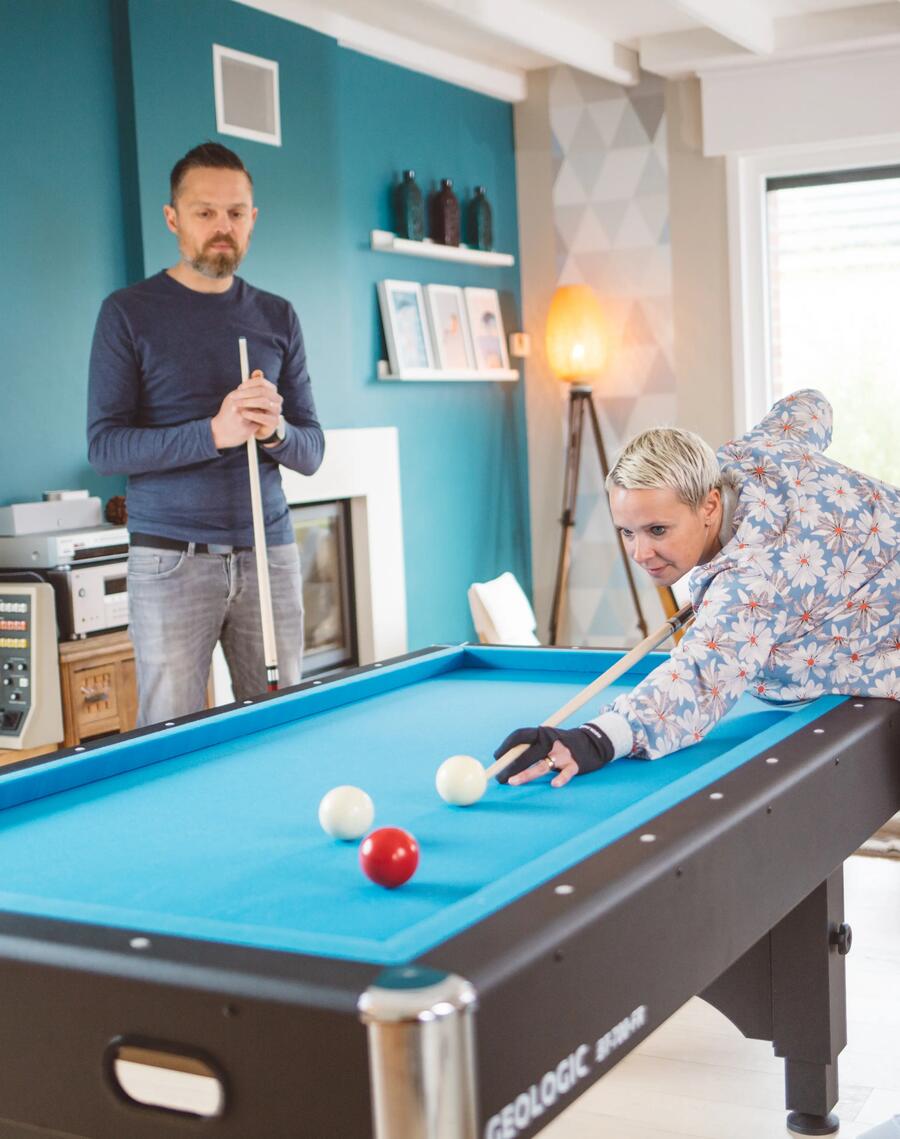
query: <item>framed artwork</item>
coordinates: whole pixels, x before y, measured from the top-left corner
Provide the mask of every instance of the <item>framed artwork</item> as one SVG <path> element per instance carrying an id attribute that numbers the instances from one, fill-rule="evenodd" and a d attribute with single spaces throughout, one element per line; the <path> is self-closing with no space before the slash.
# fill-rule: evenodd
<path id="1" fill-rule="evenodd" d="M 505 336 L 497 291 L 493 289 L 466 287 L 464 291 L 476 367 L 479 371 L 508 370 L 509 364 Z"/>
<path id="2" fill-rule="evenodd" d="M 416 282 L 392 280 L 384 280 L 378 283 L 378 295 L 391 369 L 398 376 L 408 369 L 433 369 L 435 365 L 425 311 L 422 286 Z"/>
<path id="3" fill-rule="evenodd" d="M 475 365 L 469 332 L 464 295 L 461 287 L 427 284 L 425 291 L 436 365 L 439 369 L 447 371 L 473 370 Z"/>

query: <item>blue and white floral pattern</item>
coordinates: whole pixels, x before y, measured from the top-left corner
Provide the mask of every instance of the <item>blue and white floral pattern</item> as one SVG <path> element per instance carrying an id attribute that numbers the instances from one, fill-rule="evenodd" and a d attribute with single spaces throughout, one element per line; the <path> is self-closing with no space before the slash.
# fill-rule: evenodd
<path id="1" fill-rule="evenodd" d="M 757 428 L 718 451 L 724 479 L 737 493 L 732 536 L 714 558 L 690 573 L 690 589 L 696 619 L 666 661 L 608 709 L 625 718 L 632 732 L 632 755 L 654 759 L 701 740 L 745 691 L 776 702 L 803 700 L 830 693 L 900 699 L 900 490 L 841 465 L 824 454 L 831 440 L 831 407 L 820 393 L 806 389 L 780 400 Z"/>

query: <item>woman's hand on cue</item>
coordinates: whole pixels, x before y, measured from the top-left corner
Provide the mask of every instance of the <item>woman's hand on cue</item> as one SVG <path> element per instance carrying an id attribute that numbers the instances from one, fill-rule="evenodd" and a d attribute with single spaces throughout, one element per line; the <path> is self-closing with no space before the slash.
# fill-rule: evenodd
<path id="1" fill-rule="evenodd" d="M 493 754 L 498 759 L 512 748 L 522 744 L 530 745 L 525 752 L 497 775 L 498 782 L 518 786 L 555 772 L 551 785 L 556 788 L 563 787 L 576 775 L 595 771 L 609 763 L 614 755 L 614 748 L 607 735 L 593 724 L 573 729 L 557 729 L 544 726 L 518 729 L 510 734 Z"/>

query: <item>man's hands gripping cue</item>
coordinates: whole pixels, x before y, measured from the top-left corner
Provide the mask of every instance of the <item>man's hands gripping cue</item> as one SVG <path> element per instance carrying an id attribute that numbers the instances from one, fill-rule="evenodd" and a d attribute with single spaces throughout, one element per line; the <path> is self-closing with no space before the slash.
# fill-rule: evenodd
<path id="1" fill-rule="evenodd" d="M 498 759 L 513 747 L 520 744 L 531 744 L 526 751 L 497 775 L 498 782 L 515 786 L 527 783 L 555 771 L 551 784 L 555 788 L 563 787 L 576 775 L 595 771 L 609 763 L 614 757 L 613 744 L 605 733 L 592 723 L 573 729 L 558 729 L 543 726 L 519 729 L 511 733 L 495 751 L 494 756 Z"/>
<path id="2" fill-rule="evenodd" d="M 210 420 L 214 445 L 219 450 L 244 444 L 252 437 L 264 439 L 275 433 L 282 411 L 282 399 L 275 385 L 268 381 L 260 370 L 255 370 L 246 381 L 226 395 L 217 414 Z"/>

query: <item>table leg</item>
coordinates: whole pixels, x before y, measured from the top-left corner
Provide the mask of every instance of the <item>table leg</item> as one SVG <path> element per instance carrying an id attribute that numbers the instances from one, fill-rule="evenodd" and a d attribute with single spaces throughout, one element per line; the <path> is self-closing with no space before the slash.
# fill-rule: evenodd
<path id="1" fill-rule="evenodd" d="M 846 985 L 844 957 L 850 946 L 849 928 L 843 924 L 844 908 L 843 870 L 842 865 L 801 903 L 772 932 L 775 1032 L 773 1039 L 776 1054 L 785 1057 L 786 1105 L 791 1110 L 787 1126 L 800 1135 L 828 1135 L 838 1130 L 838 1119 L 830 1113 L 838 1098 L 837 1054 L 846 1046 Z"/>
<path id="2" fill-rule="evenodd" d="M 837 1133 L 839 1123 L 832 1110 L 838 1099 L 837 1056 L 846 1044 L 846 987 L 844 957 L 850 946 L 850 930 L 843 922 L 843 874 L 841 866 L 700 995 L 726 1015 L 747 1037 L 772 1041 L 775 1054 L 785 1059 L 785 1080 L 789 1130 L 795 1134 L 823 1136 Z"/>
<path id="3" fill-rule="evenodd" d="M 415 967 L 386 969 L 359 999 L 359 1013 L 368 1031 L 374 1134 L 377 1139 L 477 1139 L 474 1014 L 478 1002 L 473 986 L 459 976 Z"/>

